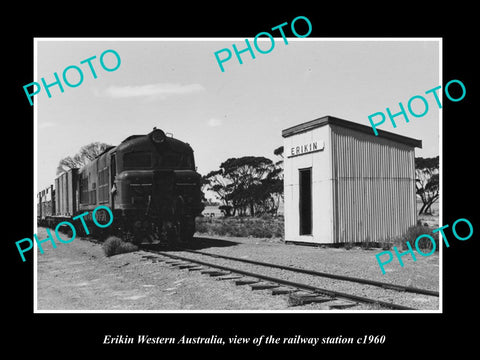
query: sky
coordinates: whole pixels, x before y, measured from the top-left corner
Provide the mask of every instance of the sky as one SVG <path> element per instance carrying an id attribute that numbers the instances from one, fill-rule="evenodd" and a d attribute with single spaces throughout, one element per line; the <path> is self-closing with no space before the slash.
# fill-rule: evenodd
<path id="1" fill-rule="evenodd" d="M 40 82 L 43 77 L 47 84 L 54 82 L 54 71 L 61 78 L 64 69 L 71 65 L 81 67 L 84 78 L 78 87 L 64 86 L 63 94 L 57 85 L 50 88 L 51 99 L 43 89 L 33 99 L 36 127 L 37 192 L 53 183 L 60 158 L 74 155 L 82 146 L 95 141 L 116 145 L 132 134 L 146 134 L 156 127 L 193 146 L 198 171 L 203 175 L 218 168 L 229 157 L 264 156 L 277 161 L 273 151 L 284 143 L 280 131 L 291 126 L 328 115 L 370 126 L 368 115 L 391 108 L 392 113 L 399 112 L 399 101 L 406 105 L 413 95 L 424 95 L 430 104 L 427 114 L 419 118 L 411 117 L 408 124 L 400 116 L 394 129 L 388 120 L 379 129 L 422 140 L 424 148 L 415 150 L 415 156 L 432 157 L 439 155 L 439 110 L 432 95 L 425 95 L 426 91 L 442 84 L 440 44 L 438 39 L 361 39 L 288 38 L 288 45 L 279 37 L 271 53 L 261 54 L 254 49 L 255 59 L 247 52 L 241 54 L 243 65 L 234 56 L 223 64 L 226 72 L 221 72 L 214 55 L 216 51 L 236 45 L 241 51 L 245 46 L 245 38 L 197 39 L 58 39 L 36 38 L 35 82 Z M 110 49 L 117 52 L 121 60 L 118 70 L 107 72 L 100 66 L 100 54 Z M 113 53 L 105 53 L 105 66 L 112 68 L 117 64 Z M 72 84 L 80 81 L 75 70 L 68 70 L 67 77 Z M 79 63 L 96 55 L 91 62 L 98 77 L 94 79 L 87 63 Z M 270 47 L 270 40 L 258 41 L 262 50 Z M 424 107 L 415 102 L 414 111 L 421 113 Z"/>

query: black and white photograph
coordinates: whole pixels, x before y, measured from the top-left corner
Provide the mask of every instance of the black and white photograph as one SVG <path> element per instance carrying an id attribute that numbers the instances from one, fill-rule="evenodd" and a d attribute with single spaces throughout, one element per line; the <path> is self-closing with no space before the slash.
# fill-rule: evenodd
<path id="1" fill-rule="evenodd" d="M 37 215 L 36 296 L 37 311 L 142 311 L 384 311 L 399 310 L 430 311 L 441 310 L 438 232 L 433 236 L 440 223 L 440 104 L 435 100 L 440 90 L 427 92 L 440 84 L 441 39 L 371 39 L 271 38 L 264 36 L 263 41 L 191 39 L 38 39 L 36 43 L 37 75 L 41 80 L 35 100 L 37 133 Z M 214 52 L 235 54 L 220 67 Z M 415 250 L 408 253 L 407 240 Z M 416 242 L 420 234 L 431 235 Z M 77 271 L 65 271 L 74 264 Z M 258 52 L 273 48 L 267 55 Z"/>
<path id="2" fill-rule="evenodd" d="M 262 14 L 172 15 L 168 22 L 164 11 L 155 23 L 137 16 L 150 11 L 133 9 L 137 22 L 108 17 L 85 30 L 42 24 L 17 36 L 18 59 L 12 68 L 12 95 L 5 103 L 18 108 L 18 116 L 9 119 L 5 137 L 19 137 L 20 152 L 6 157 L 5 170 L 8 209 L 7 256 L 11 265 L 8 294 L 18 321 L 7 321 L 12 334 L 29 329 L 35 333 L 56 334 L 61 349 L 78 348 L 78 354 L 148 354 L 221 353 L 286 351 L 285 355 L 307 353 L 316 357 L 343 350 L 377 355 L 408 346 L 418 355 L 448 348 L 472 345 L 473 333 L 463 327 L 472 312 L 477 230 L 476 192 L 472 182 L 475 153 L 473 103 L 477 93 L 470 61 L 474 58 L 461 17 L 450 17 L 453 26 L 431 26 L 437 22 L 419 10 L 414 21 L 395 22 L 369 12 L 352 21 L 307 7 L 304 11 L 285 10 Z M 32 339 L 32 346 L 39 346 L 45 339 Z M 12 345 L 21 341 L 12 335 Z"/>

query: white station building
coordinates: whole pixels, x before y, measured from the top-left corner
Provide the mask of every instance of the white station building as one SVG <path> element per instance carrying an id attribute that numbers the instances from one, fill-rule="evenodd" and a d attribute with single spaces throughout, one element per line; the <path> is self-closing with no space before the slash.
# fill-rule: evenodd
<path id="1" fill-rule="evenodd" d="M 414 154 L 415 147 L 422 148 L 422 141 L 389 132 L 379 130 L 379 135 L 375 136 L 371 127 L 329 116 L 316 119 L 282 130 L 284 141 L 284 191 L 285 241 L 322 244 L 370 242 L 382 242 L 397 236 L 402 236 L 409 227 L 416 224 L 416 198 Z"/>

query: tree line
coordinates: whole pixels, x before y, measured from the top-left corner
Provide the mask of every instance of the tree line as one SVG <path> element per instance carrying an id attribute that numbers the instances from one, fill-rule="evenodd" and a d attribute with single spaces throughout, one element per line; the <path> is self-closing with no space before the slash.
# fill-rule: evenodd
<path id="1" fill-rule="evenodd" d="M 253 216 L 268 213 L 276 216 L 283 197 L 283 147 L 274 150 L 274 154 L 278 156 L 282 159 L 275 163 L 270 159 L 260 156 L 245 156 L 238 158 L 230 158 L 220 164 L 219 169 L 210 172 L 202 177 L 204 189 L 212 191 L 223 204 L 218 208 L 223 212 L 225 216 L 232 216 L 237 215 L 242 216 L 249 215 Z"/>

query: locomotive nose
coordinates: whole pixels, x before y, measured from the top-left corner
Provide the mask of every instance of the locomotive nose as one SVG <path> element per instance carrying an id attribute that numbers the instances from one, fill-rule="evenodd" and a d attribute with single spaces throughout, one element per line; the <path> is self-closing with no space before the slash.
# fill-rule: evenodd
<path id="1" fill-rule="evenodd" d="M 175 194 L 175 175 L 173 170 L 154 170 L 152 176 L 152 203 L 154 207 L 159 211 L 162 217 L 171 217 L 173 214 L 173 202 Z"/>
<path id="2" fill-rule="evenodd" d="M 153 187 L 152 198 L 153 202 L 157 208 L 162 209 L 172 215 L 181 216 L 181 214 L 197 215 L 203 211 L 199 207 L 203 205 L 201 202 L 201 195 L 199 190 L 200 182 L 200 175 L 194 171 L 188 170 L 159 170 L 153 172 Z"/>

